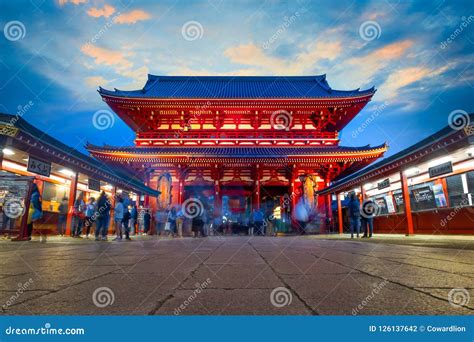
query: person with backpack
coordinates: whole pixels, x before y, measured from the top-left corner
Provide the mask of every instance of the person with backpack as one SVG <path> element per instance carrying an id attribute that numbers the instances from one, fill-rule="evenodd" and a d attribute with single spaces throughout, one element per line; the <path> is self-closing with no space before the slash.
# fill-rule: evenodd
<path id="1" fill-rule="evenodd" d="M 96 225 L 95 238 L 96 242 L 101 240 L 106 241 L 107 239 L 108 227 L 109 223 L 110 213 L 111 204 L 105 192 L 102 191 L 97 201 L 96 210 L 95 216 L 97 221 Z"/>

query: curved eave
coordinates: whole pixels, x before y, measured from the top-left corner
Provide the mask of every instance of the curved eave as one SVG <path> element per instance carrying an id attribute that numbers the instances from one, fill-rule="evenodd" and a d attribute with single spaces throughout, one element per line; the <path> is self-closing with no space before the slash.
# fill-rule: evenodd
<path id="1" fill-rule="evenodd" d="M 134 94 L 144 94 L 143 90 L 123 91 L 116 89 L 113 91 L 99 87 L 98 92 L 104 100 L 108 98 L 115 99 L 145 101 L 176 101 L 176 102 L 189 100 L 194 101 L 299 101 L 303 100 L 326 101 L 339 101 L 364 98 L 370 98 L 374 95 L 376 91 L 375 87 L 360 91 L 358 89 L 351 91 L 331 90 L 329 96 L 315 97 L 307 97 L 303 96 L 299 97 L 270 97 L 266 98 L 254 97 L 229 97 L 225 98 L 217 97 L 157 97 L 135 96 L 131 96 Z"/>
<path id="2" fill-rule="evenodd" d="M 249 159 L 268 158 L 274 159 L 283 158 L 338 158 L 342 159 L 346 157 L 349 159 L 354 158 L 358 159 L 373 158 L 378 158 L 388 149 L 388 145 L 384 144 L 379 146 L 357 150 L 339 150 L 325 151 L 314 153 L 279 153 L 262 155 L 234 154 L 230 155 L 224 154 L 211 153 L 208 151 L 201 153 L 197 153 L 183 152 L 179 153 L 175 152 L 161 151 L 161 154 L 159 148 L 154 151 L 145 151 L 145 148 L 141 149 L 144 151 L 133 151 L 127 150 L 102 148 L 97 146 L 88 145 L 87 148 L 91 154 L 99 158 L 119 160 L 136 160 L 178 158 L 212 158 L 235 159 L 240 159 L 245 158 Z M 300 149 L 304 150 L 305 146 Z M 220 148 L 214 148 L 217 150 Z"/>

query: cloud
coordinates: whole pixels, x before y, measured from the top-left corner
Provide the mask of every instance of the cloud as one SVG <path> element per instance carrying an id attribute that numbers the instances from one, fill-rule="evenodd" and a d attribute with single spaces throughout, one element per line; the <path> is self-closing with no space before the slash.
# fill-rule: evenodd
<path id="1" fill-rule="evenodd" d="M 99 8 L 93 7 L 88 10 L 87 13 L 89 16 L 99 18 L 97 17 L 102 17 L 102 16 L 107 18 L 108 17 L 114 13 L 115 13 L 115 9 L 114 7 L 107 4 L 105 4 L 103 8 Z"/>
<path id="2" fill-rule="evenodd" d="M 86 85 L 92 88 L 93 87 L 103 86 L 111 82 L 107 80 L 101 76 L 89 76 L 91 77 L 86 77 L 85 80 Z"/>
<path id="3" fill-rule="evenodd" d="M 93 58 L 95 63 L 101 65 L 105 65 L 113 67 L 117 70 L 123 70 L 131 68 L 133 65 L 133 63 L 127 59 L 125 54 L 119 51 L 102 48 L 96 46 L 91 44 L 86 44 L 81 47 L 81 51 L 86 55 Z"/>
<path id="4" fill-rule="evenodd" d="M 70 3 L 76 5 L 83 4 L 87 2 L 89 0 L 58 0 L 59 5 L 62 6 L 68 3 Z"/>
<path id="5" fill-rule="evenodd" d="M 385 82 L 380 86 L 380 90 L 377 96 L 377 100 L 392 100 L 400 97 L 400 93 L 403 88 L 414 83 L 437 76 L 449 69 L 449 65 L 435 69 L 430 69 L 425 67 L 413 66 L 412 67 L 408 67 L 397 70 L 389 75 Z"/>
<path id="6" fill-rule="evenodd" d="M 122 14 L 117 17 L 116 22 L 122 24 L 134 24 L 139 21 L 142 21 L 147 20 L 151 18 L 150 14 L 142 10 L 133 10 L 133 11 L 125 13 Z"/>
<path id="7" fill-rule="evenodd" d="M 306 72 L 311 71 L 323 60 L 334 60 L 342 53 L 342 45 L 340 41 L 315 41 L 304 48 L 292 59 L 275 57 L 268 54 L 267 51 L 256 45 L 254 43 L 244 44 L 228 48 L 224 51 L 224 55 L 230 59 L 234 63 L 252 66 L 262 69 L 262 71 L 273 74 L 286 75 L 290 74 L 294 75 L 303 74 Z"/>

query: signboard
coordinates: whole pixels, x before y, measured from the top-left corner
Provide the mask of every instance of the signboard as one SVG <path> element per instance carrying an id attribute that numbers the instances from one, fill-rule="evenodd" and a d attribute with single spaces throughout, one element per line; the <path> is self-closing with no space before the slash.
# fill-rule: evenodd
<path id="1" fill-rule="evenodd" d="M 377 183 L 377 188 L 380 190 L 386 188 L 390 186 L 390 179 L 388 178 L 386 179 L 381 182 Z"/>
<path id="2" fill-rule="evenodd" d="M 447 162 L 430 168 L 428 169 L 430 178 L 436 177 L 444 174 L 451 173 L 453 170 L 452 166 L 452 162 Z"/>
<path id="3" fill-rule="evenodd" d="M 425 186 L 423 187 L 417 188 L 412 190 L 413 195 L 416 202 L 429 202 L 433 201 L 434 198 L 433 193 L 430 187 L 429 186 Z"/>
<path id="4" fill-rule="evenodd" d="M 51 172 L 51 162 L 46 162 L 35 158 L 31 156 L 29 156 L 28 161 L 27 171 L 41 175 L 47 177 L 49 177 Z"/>
<path id="5" fill-rule="evenodd" d="M 100 180 L 97 180 L 92 178 L 88 178 L 88 189 L 96 191 L 100 191 Z"/>
<path id="6" fill-rule="evenodd" d="M 0 135 L 6 135 L 4 136 L 14 137 L 18 134 L 19 130 L 18 128 L 12 125 L 1 123 L 0 124 Z"/>

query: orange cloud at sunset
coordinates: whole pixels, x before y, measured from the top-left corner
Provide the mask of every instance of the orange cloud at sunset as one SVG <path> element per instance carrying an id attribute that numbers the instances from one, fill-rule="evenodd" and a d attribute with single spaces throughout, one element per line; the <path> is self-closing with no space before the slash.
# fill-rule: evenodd
<path id="1" fill-rule="evenodd" d="M 98 8 L 94 7 L 90 8 L 87 12 L 88 15 L 92 17 L 108 17 L 114 13 L 115 13 L 115 8 L 107 4 L 105 4 L 103 8 Z"/>
<path id="2" fill-rule="evenodd" d="M 123 53 L 114 50 L 110 50 L 103 48 L 98 47 L 91 44 L 86 44 L 81 47 L 81 51 L 86 55 L 90 57 L 94 58 L 95 64 L 100 64 L 109 66 L 113 66 L 119 69 L 125 69 L 133 67 L 133 63 L 129 61 Z"/>
<path id="3" fill-rule="evenodd" d="M 134 24 L 139 21 L 142 21 L 147 20 L 151 18 L 150 14 L 142 10 L 133 10 L 133 11 L 121 14 L 122 15 L 118 16 L 116 22 L 122 24 Z"/>

